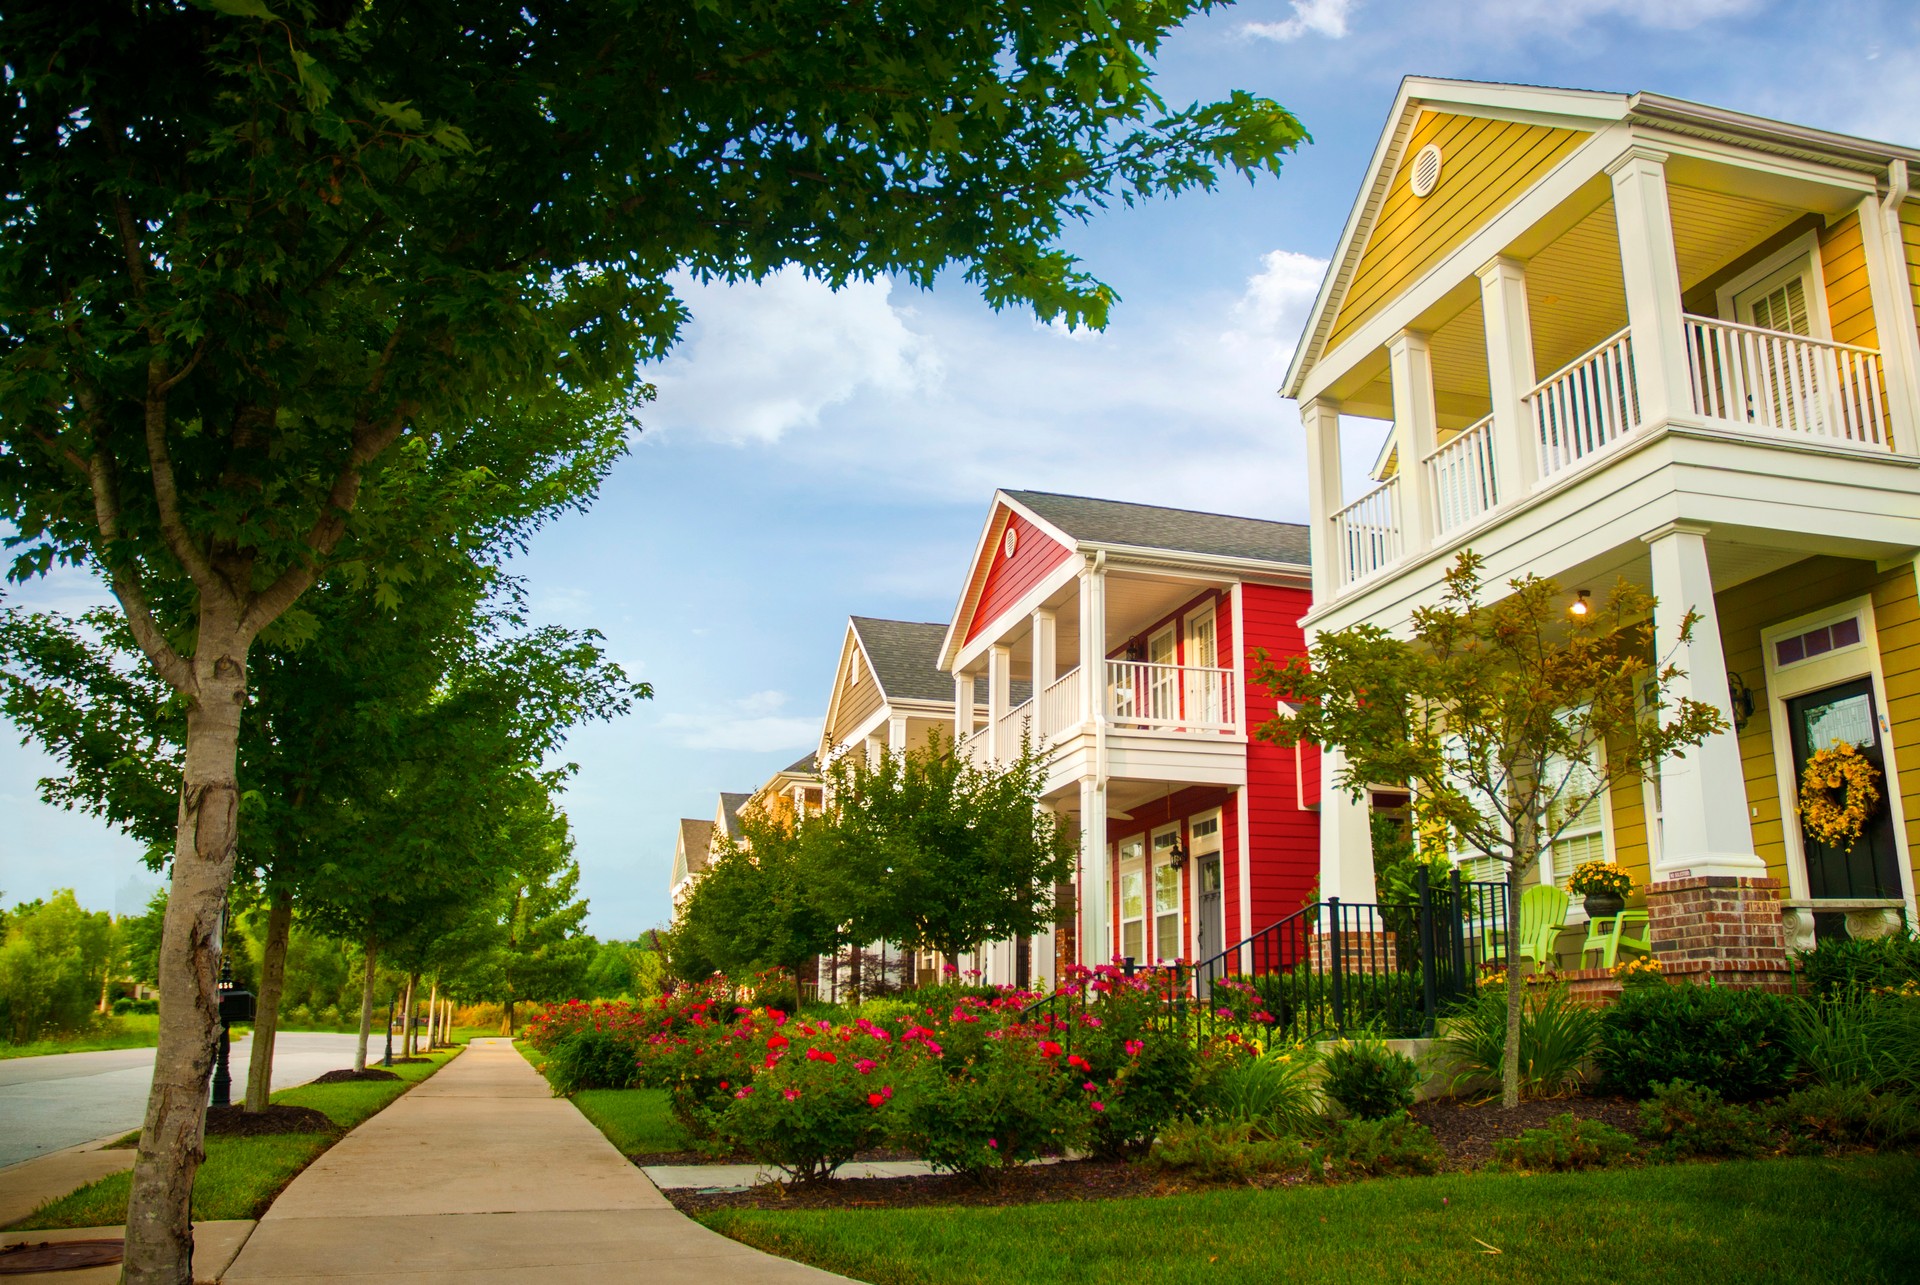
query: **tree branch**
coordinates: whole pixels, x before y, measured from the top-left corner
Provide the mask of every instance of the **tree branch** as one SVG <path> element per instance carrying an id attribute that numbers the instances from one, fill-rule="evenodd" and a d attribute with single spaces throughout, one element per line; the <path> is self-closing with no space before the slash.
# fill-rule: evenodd
<path id="1" fill-rule="evenodd" d="M 164 387 L 167 383 L 161 359 L 156 355 L 148 364 L 148 392 L 143 404 L 143 427 L 152 475 L 152 486 L 158 510 L 159 528 L 169 550 L 204 594 L 222 586 L 222 582 L 204 553 L 196 547 L 180 516 L 177 487 L 166 439 L 167 415 Z"/>

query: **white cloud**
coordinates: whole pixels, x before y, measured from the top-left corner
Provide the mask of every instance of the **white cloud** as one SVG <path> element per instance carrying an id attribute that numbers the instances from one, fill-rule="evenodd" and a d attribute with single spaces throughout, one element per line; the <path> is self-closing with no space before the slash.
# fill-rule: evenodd
<path id="1" fill-rule="evenodd" d="M 1476 11 L 1481 24 L 1511 28 L 1515 24 L 1537 24 L 1550 29 L 1564 29 L 1573 25 L 1619 19 L 1654 28 L 1677 30 L 1690 29 L 1718 19 L 1745 14 L 1763 6 L 1766 0 L 1482 0 Z"/>
<path id="2" fill-rule="evenodd" d="M 789 697 L 780 691 L 760 691 L 704 711 L 670 712 L 660 719 L 659 728 L 673 734 L 677 743 L 688 749 L 763 752 L 806 749 L 817 744 L 822 723 L 821 716 L 781 716 L 776 712 L 788 705 Z"/>
<path id="3" fill-rule="evenodd" d="M 1311 33 L 1331 39 L 1344 38 L 1348 33 L 1348 18 L 1355 0 L 1291 0 L 1293 16 L 1277 22 L 1249 22 L 1240 27 L 1244 35 L 1281 42 L 1291 42 Z"/>
<path id="4" fill-rule="evenodd" d="M 694 316 L 687 340 L 652 374 L 660 394 L 648 417 L 650 426 L 666 429 L 691 428 L 730 442 L 774 442 L 792 430 L 817 424 L 823 411 L 870 389 L 907 393 L 937 377 L 937 368 L 906 323 L 906 314 L 890 304 L 891 281 L 856 283 L 836 291 L 790 267 L 756 284 L 678 282 Z"/>

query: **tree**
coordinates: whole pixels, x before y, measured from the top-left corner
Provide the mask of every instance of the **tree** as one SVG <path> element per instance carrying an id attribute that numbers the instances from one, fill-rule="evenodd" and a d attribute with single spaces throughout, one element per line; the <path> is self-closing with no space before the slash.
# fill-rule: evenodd
<path id="1" fill-rule="evenodd" d="M 689 980 L 702 980 L 716 971 L 739 975 L 769 968 L 787 969 L 797 982 L 807 960 L 836 949 L 847 915 L 826 897 L 817 878 L 828 849 L 827 824 L 817 817 L 801 821 L 791 811 L 741 810 L 739 836 L 724 839 L 684 906 L 670 948 L 678 972 Z"/>
<path id="2" fill-rule="evenodd" d="M 834 284 L 894 272 L 922 286 L 951 264 L 979 283 L 989 302 L 1099 324 L 1112 294 L 1056 245 L 1066 223 L 1105 203 L 1212 185 L 1220 169 L 1273 170 L 1304 133 L 1280 107 L 1245 94 L 1172 111 L 1152 92 L 1150 61 L 1165 33 L 1208 0 L 948 4 L 593 0 L 407 5 L 314 0 L 217 0 L 111 8 L 22 0 L 0 16 L 8 90 L 0 105 L 9 146 L 0 158 L 0 483 L 26 575 L 62 560 L 93 564 L 108 582 L 153 669 L 189 703 L 154 1088 L 132 1183 L 125 1276 L 135 1283 L 190 1278 L 189 1190 L 200 1158 L 200 1105 L 215 1025 L 216 925 L 234 862 L 238 803 L 235 758 L 252 644 L 341 558 L 379 570 L 411 487 L 395 453 L 502 419 L 564 432 L 622 401 L 638 360 L 664 351 L 683 318 L 669 275 L 752 279 L 794 263 Z M 165 630 L 149 605 L 166 585 L 183 586 L 192 603 L 192 630 Z"/>
<path id="3" fill-rule="evenodd" d="M 1257 736 L 1287 746 L 1303 740 L 1342 751 L 1344 763 L 1334 783 L 1358 799 L 1375 783 L 1410 788 L 1423 833 L 1444 832 L 1455 849 L 1499 861 L 1508 870 L 1506 923 L 1517 923 L 1514 884 L 1609 785 L 1636 784 L 1726 725 L 1714 707 L 1670 694 L 1682 670 L 1655 655 L 1652 597 L 1623 579 L 1586 615 L 1567 613 L 1565 594 L 1554 581 L 1530 575 L 1509 581 L 1506 595 L 1482 603 L 1481 558 L 1468 550 L 1448 569 L 1439 605 L 1414 610 L 1408 639 L 1368 624 L 1318 635 L 1308 656 L 1293 655 L 1277 665 L 1260 654 L 1255 678 L 1293 706 L 1258 729 Z M 1518 1053 L 1526 959 L 1509 949 L 1503 1104 L 1518 1105 Z M 1678 641 L 1690 640 L 1694 617 L 1689 612 Z"/>
<path id="4" fill-rule="evenodd" d="M 815 901 L 846 923 L 853 941 L 883 940 L 942 953 L 949 961 L 984 942 L 1031 935 L 1045 930 L 1052 922 L 1053 888 L 1072 876 L 1075 842 L 1057 815 L 1041 804 L 1045 768 L 1030 744 L 1015 761 L 998 768 L 980 768 L 953 752 L 953 746 L 936 731 L 922 748 L 883 754 L 871 762 L 857 755 L 842 756 L 829 770 L 830 805 L 822 820 L 809 821 L 804 830 L 820 829 L 814 888 Z"/>
<path id="5" fill-rule="evenodd" d="M 106 912 L 86 912 L 71 890 L 59 890 L 48 900 L 23 903 L 7 915 L 3 942 L 0 946 L 0 1002 L 12 1041 L 24 1043 L 48 1034 L 83 1030 L 97 1009 L 107 977 L 113 946 L 112 919 Z"/>

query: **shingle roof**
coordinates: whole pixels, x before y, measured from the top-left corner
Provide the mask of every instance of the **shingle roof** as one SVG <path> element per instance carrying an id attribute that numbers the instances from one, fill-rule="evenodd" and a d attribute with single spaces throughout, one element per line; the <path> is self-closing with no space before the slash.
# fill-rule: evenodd
<path id="1" fill-rule="evenodd" d="M 817 752 L 810 752 L 781 771 L 780 775 L 809 775 L 817 772 Z"/>
<path id="2" fill-rule="evenodd" d="M 723 792 L 719 795 L 721 803 L 721 812 L 726 828 L 726 835 L 730 838 L 738 838 L 741 833 L 739 815 L 740 810 L 753 796 L 749 793 L 735 793 Z"/>
<path id="3" fill-rule="evenodd" d="M 694 873 L 704 870 L 708 863 L 713 825 L 710 821 L 683 817 L 679 822 L 680 842 L 686 861 L 687 873 Z"/>
<path id="4" fill-rule="evenodd" d="M 953 678 L 939 668 L 939 656 L 946 629 L 944 624 L 899 621 L 854 616 L 850 620 L 872 665 L 880 689 L 889 700 L 953 701 Z"/>
<path id="5" fill-rule="evenodd" d="M 1076 540 L 1210 555 L 1256 559 L 1300 566 L 1309 565 L 1309 529 L 1306 525 L 1051 493 L 1008 490 L 1005 494 Z"/>

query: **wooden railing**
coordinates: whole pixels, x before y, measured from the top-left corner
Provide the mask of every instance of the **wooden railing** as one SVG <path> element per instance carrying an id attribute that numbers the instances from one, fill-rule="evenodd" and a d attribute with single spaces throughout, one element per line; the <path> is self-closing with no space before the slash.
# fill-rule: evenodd
<path id="1" fill-rule="evenodd" d="M 1432 452 L 1425 462 L 1435 518 L 1436 534 L 1443 534 L 1471 523 L 1499 504 L 1495 467 L 1492 416 L 1486 417 Z"/>
<path id="2" fill-rule="evenodd" d="M 1107 661 L 1107 714 L 1114 724 L 1125 727 L 1229 732 L 1238 728 L 1232 669 L 1119 661 Z"/>
<path id="3" fill-rule="evenodd" d="M 1403 547 L 1398 497 L 1398 478 L 1391 478 L 1332 515 L 1333 536 L 1331 544 L 1342 586 L 1353 585 L 1400 559 Z"/>
<path id="4" fill-rule="evenodd" d="M 1549 478 L 1573 466 L 1631 432 L 1640 422 L 1639 398 L 1635 381 L 1631 333 L 1626 328 L 1540 382 L 1525 398 L 1540 451 L 1539 470 L 1541 478 Z"/>
<path id="5" fill-rule="evenodd" d="M 1076 667 L 1047 686 L 1041 694 L 1039 736 L 1044 740 L 1050 739 L 1063 731 L 1079 725 L 1086 721 L 1086 715 L 1080 669 Z"/>
<path id="6" fill-rule="evenodd" d="M 1036 703 L 1030 699 L 1014 707 L 1001 716 L 998 727 L 997 751 L 1002 760 L 1009 760 L 1017 756 L 1023 734 L 1037 737 L 1036 730 L 1031 723 Z"/>
<path id="7" fill-rule="evenodd" d="M 1872 349 L 1690 315 L 1684 318 L 1694 407 L 1701 416 L 1728 421 L 1740 427 L 1807 436 L 1883 450 L 1891 448 L 1880 354 Z"/>

